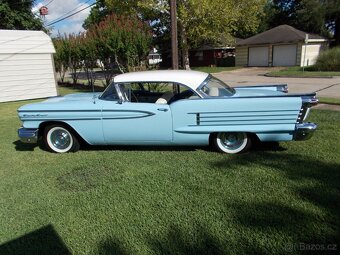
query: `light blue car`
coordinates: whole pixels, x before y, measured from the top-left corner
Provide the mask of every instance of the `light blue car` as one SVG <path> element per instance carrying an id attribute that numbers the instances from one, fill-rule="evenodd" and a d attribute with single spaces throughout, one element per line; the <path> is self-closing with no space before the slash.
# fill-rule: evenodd
<path id="1" fill-rule="evenodd" d="M 243 87 L 232 88 L 210 74 L 193 71 L 176 71 L 169 70 L 126 73 L 116 76 L 110 86 L 102 93 L 82 93 L 50 98 L 42 102 L 24 105 L 18 109 L 18 115 L 24 125 L 17 131 L 22 142 L 36 143 L 40 137 L 48 150 L 59 153 L 72 152 L 79 150 L 81 141 L 93 145 L 212 145 L 218 150 L 225 153 L 240 153 L 249 149 L 254 139 L 262 141 L 276 141 L 305 140 L 311 137 L 316 128 L 314 123 L 304 122 L 308 114 L 310 107 L 318 103 L 315 93 L 299 95 L 293 94 L 287 94 L 288 90 L 287 85 L 278 85 Z"/>

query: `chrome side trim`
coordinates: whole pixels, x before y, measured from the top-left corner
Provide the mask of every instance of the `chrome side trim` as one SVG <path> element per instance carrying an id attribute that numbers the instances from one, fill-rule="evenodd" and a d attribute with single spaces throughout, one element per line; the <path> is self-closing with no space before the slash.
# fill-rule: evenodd
<path id="1" fill-rule="evenodd" d="M 293 135 L 293 140 L 299 141 L 306 140 L 310 139 L 313 135 L 313 134 L 317 127 L 317 125 L 313 123 L 309 122 L 305 123 L 297 124 L 296 125 L 295 131 Z"/>
<path id="2" fill-rule="evenodd" d="M 37 143 L 38 139 L 38 129 L 30 129 L 21 127 L 21 128 L 18 129 L 18 135 L 21 141 L 21 142 L 26 143 Z"/>
<path id="3" fill-rule="evenodd" d="M 286 84 L 280 84 L 274 85 L 274 84 L 272 85 L 259 85 L 243 86 L 236 86 L 232 88 L 237 89 L 245 89 L 249 88 L 251 89 L 255 88 L 268 89 L 273 88 L 277 91 L 284 93 L 288 93 L 288 85 Z"/>

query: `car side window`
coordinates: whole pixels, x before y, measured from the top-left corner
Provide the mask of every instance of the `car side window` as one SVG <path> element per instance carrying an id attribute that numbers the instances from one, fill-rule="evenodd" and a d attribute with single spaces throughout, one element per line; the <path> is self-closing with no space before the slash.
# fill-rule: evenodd
<path id="1" fill-rule="evenodd" d="M 123 88 L 121 87 L 122 92 L 124 91 L 123 95 L 124 101 L 126 97 L 130 102 L 150 103 L 163 104 L 169 104 L 175 101 L 183 99 L 190 99 L 198 97 L 191 89 L 181 85 L 175 83 L 161 82 L 137 82 L 135 83 L 125 83 Z"/>

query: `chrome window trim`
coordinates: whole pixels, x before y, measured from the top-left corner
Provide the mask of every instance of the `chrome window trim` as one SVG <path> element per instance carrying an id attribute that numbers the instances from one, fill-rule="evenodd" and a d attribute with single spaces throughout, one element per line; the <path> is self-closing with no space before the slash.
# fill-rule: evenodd
<path id="1" fill-rule="evenodd" d="M 120 91 L 120 87 L 119 84 L 121 83 L 114 83 L 114 86 L 118 96 L 119 100 L 119 102 L 124 102 L 126 101 L 121 90 Z"/>
<path id="2" fill-rule="evenodd" d="M 123 94 L 121 91 L 119 86 L 120 84 L 124 84 L 139 83 L 162 83 L 162 81 L 156 82 L 158 81 L 143 81 L 139 82 L 137 81 L 134 81 L 130 82 L 126 82 L 114 83 L 115 88 L 118 96 L 121 101 L 122 99 L 122 102 L 130 102 L 128 99 L 128 97 L 125 101 L 124 98 Z M 163 80 L 163 83 L 172 84 L 182 86 L 188 89 L 194 93 L 194 95 L 195 95 L 199 96 L 199 100 L 200 99 L 204 97 L 199 93 L 188 86 L 184 84 L 176 82 L 164 82 Z M 191 99 L 189 100 L 193 100 L 195 99 Z"/>
<path id="3" fill-rule="evenodd" d="M 284 93 L 288 93 L 288 85 L 286 84 L 273 84 L 271 85 L 266 84 L 262 85 L 258 85 L 244 86 L 235 86 L 232 88 L 236 89 L 253 88 L 268 88 L 275 87 L 276 89 L 276 91 L 280 91 Z"/>
<path id="4" fill-rule="evenodd" d="M 197 87 L 197 93 L 199 93 L 202 97 L 203 98 L 224 98 L 227 96 L 217 97 L 212 97 L 206 94 L 202 91 L 202 89 L 206 84 L 207 86 L 208 81 L 212 78 L 213 78 L 219 81 L 227 86 L 232 90 L 233 94 L 227 97 L 231 97 L 236 93 L 235 89 L 219 79 L 214 76 L 210 74 L 209 74 L 205 80 Z"/>

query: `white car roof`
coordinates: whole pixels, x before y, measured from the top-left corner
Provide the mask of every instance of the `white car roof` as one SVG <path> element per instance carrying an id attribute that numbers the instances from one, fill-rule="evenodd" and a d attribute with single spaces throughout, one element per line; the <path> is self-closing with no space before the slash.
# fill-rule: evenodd
<path id="1" fill-rule="evenodd" d="M 151 71 L 133 72 L 121 74 L 114 77 L 114 83 L 139 82 L 173 82 L 186 85 L 187 86 L 194 90 L 196 90 L 199 85 L 207 78 L 209 74 L 207 73 L 197 71 L 175 70 L 159 70 L 155 71 Z"/>

